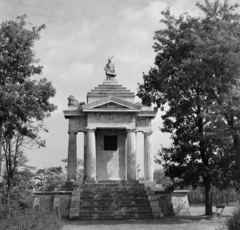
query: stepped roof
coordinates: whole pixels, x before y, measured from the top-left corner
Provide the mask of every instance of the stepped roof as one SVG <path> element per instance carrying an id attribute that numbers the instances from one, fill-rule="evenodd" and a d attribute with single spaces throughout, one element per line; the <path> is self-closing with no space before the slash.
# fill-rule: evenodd
<path id="1" fill-rule="evenodd" d="M 104 98 L 111 96 L 134 103 L 135 94 L 118 83 L 116 79 L 111 79 L 109 80 L 104 80 L 102 84 L 101 84 L 94 88 L 96 89 L 91 90 L 91 92 L 87 93 L 87 103 L 91 103 Z"/>

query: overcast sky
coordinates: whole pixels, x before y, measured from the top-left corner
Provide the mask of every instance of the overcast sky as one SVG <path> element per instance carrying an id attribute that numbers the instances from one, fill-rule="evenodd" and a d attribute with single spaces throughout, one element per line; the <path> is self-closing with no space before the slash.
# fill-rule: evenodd
<path id="1" fill-rule="evenodd" d="M 154 32 L 164 27 L 160 22 L 161 17 L 160 12 L 170 6 L 172 13 L 176 15 L 186 12 L 194 16 L 198 16 L 202 14 L 195 5 L 196 1 L 192 0 L 81 0 L 0 0 L 0 22 L 7 20 L 15 20 L 17 16 L 26 14 L 28 22 L 36 26 L 46 24 L 46 29 L 41 32 L 41 39 L 35 45 L 36 56 L 41 59 L 41 63 L 44 67 L 43 74 L 39 78 L 44 77 L 51 81 L 57 92 L 55 97 L 51 101 L 58 106 L 58 110 L 52 114 L 51 118 L 45 121 L 45 125 L 49 128 L 49 133 L 41 135 L 47 142 L 46 148 L 40 149 L 33 149 L 28 155 L 30 160 L 29 164 L 39 168 L 62 165 L 60 160 L 67 157 L 68 141 L 68 120 L 64 120 L 63 110 L 67 109 L 68 96 L 73 95 L 80 101 L 86 101 L 86 93 L 103 82 L 105 74 L 103 69 L 110 54 L 114 56 L 113 60 L 116 68 L 118 82 L 132 91 L 137 92 L 137 83 L 142 83 L 142 73 L 147 72 L 154 62 L 155 53 L 152 47 Z M 159 112 L 153 123 L 153 153 L 156 154 L 161 145 L 169 146 L 171 142 L 168 135 L 160 133 L 161 119 Z M 142 166 L 143 150 L 143 139 L 141 134 L 138 134 L 138 161 Z M 84 135 L 78 133 L 78 156 L 82 159 L 83 151 L 82 141 Z M 155 168 L 160 167 L 155 164 Z"/>

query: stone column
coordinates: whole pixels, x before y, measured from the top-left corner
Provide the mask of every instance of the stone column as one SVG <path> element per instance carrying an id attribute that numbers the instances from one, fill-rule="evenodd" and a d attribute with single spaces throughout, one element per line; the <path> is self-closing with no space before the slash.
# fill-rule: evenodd
<path id="1" fill-rule="evenodd" d="M 135 180 L 137 179 L 136 166 L 136 137 L 135 130 L 133 129 L 128 129 L 127 132 L 127 180 Z"/>
<path id="2" fill-rule="evenodd" d="M 76 138 L 77 132 L 75 131 L 70 131 L 68 132 L 69 136 L 68 153 L 68 163 L 67 180 L 70 181 L 76 181 L 77 165 L 77 145 Z"/>
<path id="3" fill-rule="evenodd" d="M 95 133 L 95 129 L 87 129 L 87 177 L 92 180 L 96 180 L 96 146 Z"/>
<path id="4" fill-rule="evenodd" d="M 88 173 L 87 172 L 87 133 L 85 130 L 84 135 L 84 180 L 86 178 Z"/>
<path id="5" fill-rule="evenodd" d="M 144 174 L 145 180 L 148 180 L 153 181 L 153 160 L 152 149 L 151 136 L 152 132 L 143 132 L 144 136 Z"/>

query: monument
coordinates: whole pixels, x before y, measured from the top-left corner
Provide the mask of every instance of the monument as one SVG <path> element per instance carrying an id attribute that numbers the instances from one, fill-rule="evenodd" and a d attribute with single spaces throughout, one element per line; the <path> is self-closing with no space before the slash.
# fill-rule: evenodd
<path id="1" fill-rule="evenodd" d="M 183 210 L 182 214 L 189 213 L 189 208 L 186 191 L 178 191 L 172 194 L 165 192 L 163 188 L 159 188 L 153 180 L 153 164 L 152 143 L 151 139 L 152 131 L 152 119 L 154 119 L 157 113 L 157 108 L 152 109 L 139 103 L 134 102 L 135 94 L 117 82 L 115 67 L 110 57 L 105 67 L 106 78 L 103 82 L 88 93 L 86 102 L 79 102 L 72 94 L 68 99 L 68 109 L 63 111 L 65 119 L 68 119 L 68 132 L 69 136 L 68 145 L 68 159 L 67 180 L 64 185 L 54 189 L 55 191 L 35 192 L 34 207 L 57 209 L 63 217 L 68 217 L 71 219 L 108 219 L 131 218 L 158 218 L 172 210 L 176 212 Z M 137 141 L 136 134 L 140 132 L 144 135 L 144 181 L 137 181 L 137 170 L 136 159 L 139 155 L 137 148 Z M 84 176 L 81 183 L 76 182 L 77 168 L 77 147 L 83 148 L 84 156 Z M 78 146 L 77 139 L 77 133 L 83 133 L 84 137 L 84 146 Z"/>
<path id="2" fill-rule="evenodd" d="M 106 79 L 97 87 L 87 94 L 87 104 L 79 103 L 75 100 L 70 101 L 68 110 L 64 110 L 64 117 L 69 120 L 69 126 L 68 171 L 68 181 L 76 181 L 77 135 L 80 132 L 84 133 L 84 179 L 96 181 L 103 180 L 137 180 L 136 164 L 137 150 L 137 144 L 136 133 L 141 132 L 144 136 L 144 176 L 145 180 L 153 181 L 153 161 L 151 135 L 152 135 L 152 127 L 151 120 L 156 117 L 157 109 L 154 110 L 139 103 L 134 103 L 135 94 L 118 83 L 116 79 L 116 74 L 114 65 L 109 58 L 108 62 L 104 70 L 106 71 Z"/>

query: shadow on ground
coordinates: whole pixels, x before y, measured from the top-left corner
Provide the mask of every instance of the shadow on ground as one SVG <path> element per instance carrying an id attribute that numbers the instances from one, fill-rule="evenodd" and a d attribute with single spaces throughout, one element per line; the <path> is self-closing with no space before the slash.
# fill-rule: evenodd
<path id="1" fill-rule="evenodd" d="M 79 226 L 84 225 L 84 226 L 89 225 L 120 225 L 124 224 L 135 225 L 135 224 L 140 225 L 152 225 L 163 224 L 174 225 L 181 224 L 198 223 L 204 223 L 212 222 L 210 223 L 217 222 L 215 223 L 223 222 L 230 215 L 223 215 L 221 219 L 217 217 L 201 216 L 183 216 L 167 217 L 163 217 L 160 219 L 129 219 L 109 220 L 64 220 L 64 224 L 69 225 Z"/>

